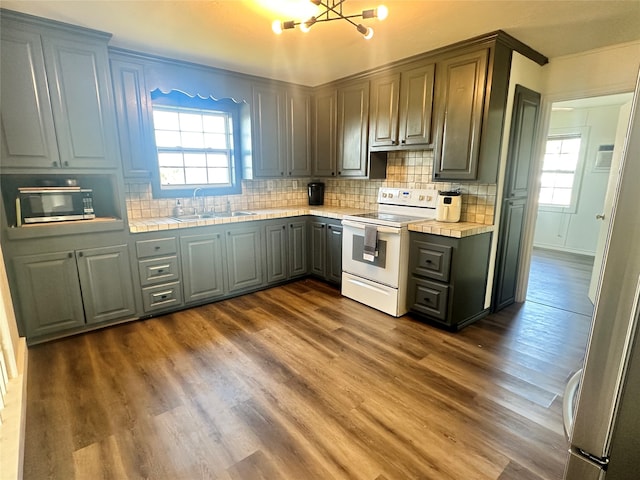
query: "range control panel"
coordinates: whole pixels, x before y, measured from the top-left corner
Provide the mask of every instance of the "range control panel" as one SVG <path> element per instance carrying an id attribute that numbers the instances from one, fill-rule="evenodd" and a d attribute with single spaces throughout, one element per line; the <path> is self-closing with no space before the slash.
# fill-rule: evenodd
<path id="1" fill-rule="evenodd" d="M 379 191 L 377 200 L 378 204 L 429 208 L 436 208 L 438 195 L 437 189 L 406 189 L 382 187 Z"/>

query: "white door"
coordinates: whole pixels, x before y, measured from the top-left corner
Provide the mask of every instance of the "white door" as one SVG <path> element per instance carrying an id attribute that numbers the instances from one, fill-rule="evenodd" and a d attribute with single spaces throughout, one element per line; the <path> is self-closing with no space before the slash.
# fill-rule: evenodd
<path id="1" fill-rule="evenodd" d="M 589 299 L 595 304 L 596 293 L 600 277 L 605 245 L 608 234 L 613 206 L 613 201 L 619 174 L 620 161 L 623 147 L 628 128 L 632 103 L 631 101 L 621 106 L 618 120 L 611 166 L 603 208 L 601 214 L 596 217 L 601 221 L 594 262 L 588 294 Z"/>

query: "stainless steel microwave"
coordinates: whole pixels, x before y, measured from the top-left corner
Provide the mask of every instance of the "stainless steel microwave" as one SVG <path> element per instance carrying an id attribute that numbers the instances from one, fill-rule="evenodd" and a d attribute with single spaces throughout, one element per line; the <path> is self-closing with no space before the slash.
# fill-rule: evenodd
<path id="1" fill-rule="evenodd" d="M 18 225 L 79 220 L 94 219 L 95 215 L 93 204 L 93 190 L 76 187 L 24 187 L 18 189 L 18 196 L 16 200 L 16 216 Z"/>

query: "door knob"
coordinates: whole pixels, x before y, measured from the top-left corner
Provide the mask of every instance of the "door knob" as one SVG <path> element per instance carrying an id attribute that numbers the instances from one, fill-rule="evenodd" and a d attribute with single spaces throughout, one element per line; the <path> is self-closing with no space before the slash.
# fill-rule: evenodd
<path id="1" fill-rule="evenodd" d="M 605 219 L 605 215 L 603 214 L 597 214 L 596 217 L 596 219 L 600 220 L 604 220 Z"/>

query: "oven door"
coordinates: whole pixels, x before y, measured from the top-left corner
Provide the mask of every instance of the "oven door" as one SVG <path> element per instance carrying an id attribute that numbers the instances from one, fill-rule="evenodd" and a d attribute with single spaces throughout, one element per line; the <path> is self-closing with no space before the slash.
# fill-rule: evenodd
<path id="1" fill-rule="evenodd" d="M 373 261 L 364 260 L 364 246 L 365 224 L 348 220 L 343 220 L 343 250 L 342 257 L 343 271 L 379 283 L 395 288 L 399 287 L 401 264 L 402 245 L 408 238 L 406 229 L 394 227 L 377 226 L 378 248 L 378 254 Z"/>

